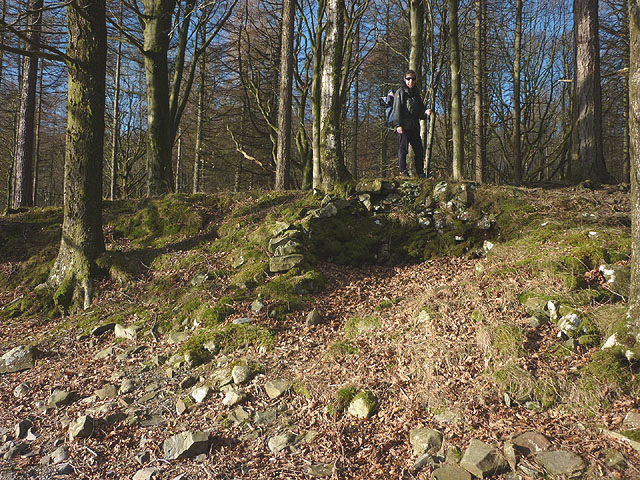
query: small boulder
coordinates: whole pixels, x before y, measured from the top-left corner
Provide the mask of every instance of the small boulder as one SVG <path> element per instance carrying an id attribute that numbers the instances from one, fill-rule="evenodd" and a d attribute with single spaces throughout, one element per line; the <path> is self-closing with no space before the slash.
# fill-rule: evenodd
<path id="1" fill-rule="evenodd" d="M 0 357 L 0 374 L 7 373 L 13 373 L 30 369 L 34 367 L 37 355 L 37 351 L 34 347 L 27 345 L 23 345 L 12 349 Z"/>
<path id="2" fill-rule="evenodd" d="M 320 324 L 322 321 L 322 319 L 320 315 L 317 310 L 317 309 L 314 308 L 307 316 L 305 322 L 307 326 L 312 326 Z"/>
<path id="3" fill-rule="evenodd" d="M 156 478 L 156 473 L 158 473 L 158 469 L 149 467 L 137 471 L 132 478 L 132 480 L 152 480 Z"/>
<path id="4" fill-rule="evenodd" d="M 623 426 L 628 429 L 640 429 L 640 412 L 634 411 L 629 411 L 625 417 L 623 422 Z"/>
<path id="5" fill-rule="evenodd" d="M 210 392 L 210 388 L 208 386 L 205 386 L 194 389 L 191 393 L 191 397 L 193 398 L 194 402 L 198 404 L 204 402 L 207 398 L 208 397 Z"/>
<path id="6" fill-rule="evenodd" d="M 358 418 L 367 418 L 371 416 L 377 407 L 378 401 L 377 397 L 372 392 L 367 390 L 359 393 L 349 402 L 348 413 Z"/>
<path id="7" fill-rule="evenodd" d="M 63 390 L 55 389 L 50 396 L 47 405 L 50 408 L 57 408 L 72 403 L 77 397 L 76 393 Z"/>
<path id="8" fill-rule="evenodd" d="M 534 456 L 535 461 L 548 472 L 553 475 L 565 475 L 570 477 L 578 474 L 584 470 L 585 464 L 582 458 L 573 452 L 558 450 L 546 451 L 540 452 Z"/>
<path id="9" fill-rule="evenodd" d="M 96 336 L 100 336 L 108 332 L 110 332 L 114 331 L 116 323 L 115 325 L 114 321 L 109 323 L 103 324 L 96 327 L 91 330 L 91 335 Z"/>
<path id="10" fill-rule="evenodd" d="M 293 254 L 284 256 L 270 258 L 269 267 L 272 273 L 284 272 L 288 271 L 297 266 L 303 263 L 304 259 L 303 255 L 299 254 Z"/>
<path id="11" fill-rule="evenodd" d="M 266 392 L 270 399 L 274 399 L 279 397 L 285 393 L 291 386 L 291 382 L 287 379 L 283 378 L 276 378 L 266 383 L 264 387 Z"/>
<path id="12" fill-rule="evenodd" d="M 26 395 L 29 391 L 29 384 L 25 383 L 21 383 L 13 390 L 13 394 L 15 398 L 20 398 Z"/>
<path id="13" fill-rule="evenodd" d="M 114 328 L 114 334 L 115 338 L 121 338 L 129 340 L 135 340 L 138 332 L 142 328 L 138 325 L 133 325 L 128 327 L 124 327 L 124 326 L 120 324 L 116 324 Z"/>
<path id="14" fill-rule="evenodd" d="M 269 439 L 268 443 L 268 447 L 270 451 L 274 454 L 278 453 L 294 443 L 296 439 L 296 435 L 292 433 L 287 432 L 273 437 Z"/>
<path id="15" fill-rule="evenodd" d="M 536 432 L 528 431 L 519 435 L 512 440 L 515 449 L 517 450 L 525 456 L 527 456 L 548 450 L 551 446 L 551 444 L 545 436 Z"/>
<path id="16" fill-rule="evenodd" d="M 70 423 L 68 428 L 68 432 L 70 441 L 72 441 L 76 438 L 86 438 L 90 437 L 93 432 L 94 423 L 92 418 L 88 415 L 84 415 L 79 417 L 75 420 Z"/>
<path id="17" fill-rule="evenodd" d="M 415 429 L 410 432 L 410 443 L 413 449 L 413 454 L 419 456 L 426 453 L 435 454 L 440 450 L 443 440 L 443 434 L 436 430 L 424 428 L 418 428 L 420 429 Z"/>
<path id="18" fill-rule="evenodd" d="M 471 480 L 472 478 L 471 474 L 462 468 L 456 465 L 445 465 L 433 471 L 432 478 L 434 480 Z"/>
<path id="19" fill-rule="evenodd" d="M 15 427 L 15 439 L 22 439 L 26 438 L 29 431 L 33 426 L 32 420 L 27 419 L 22 419 Z"/>
<path id="20" fill-rule="evenodd" d="M 254 372 L 249 366 L 243 365 L 235 365 L 232 370 L 232 374 L 233 380 L 235 384 L 240 385 L 247 383 L 253 378 Z"/>
<path id="21" fill-rule="evenodd" d="M 67 446 L 63 445 L 61 445 L 53 452 L 52 453 L 50 458 L 53 463 L 56 464 L 64 462 L 68 459 L 69 454 L 69 450 Z"/>
<path id="22" fill-rule="evenodd" d="M 226 393 L 222 403 L 227 406 L 230 407 L 234 406 L 242 402 L 246 399 L 246 395 L 243 391 L 239 390 L 231 390 Z"/>
<path id="23" fill-rule="evenodd" d="M 251 307 L 251 311 L 255 313 L 262 311 L 264 309 L 265 305 L 260 299 L 257 299 L 252 302 Z"/>
<path id="24" fill-rule="evenodd" d="M 472 439 L 469 446 L 465 451 L 463 457 L 460 462 L 460 466 L 472 474 L 483 479 L 484 476 L 495 475 L 502 473 L 508 470 L 509 466 L 503 455 L 495 448 L 477 439 Z"/>
<path id="25" fill-rule="evenodd" d="M 96 391 L 95 390 L 95 395 L 96 395 L 102 400 L 104 400 L 108 398 L 112 398 L 116 397 L 118 393 L 118 388 L 111 384 L 108 384 Z"/>
<path id="26" fill-rule="evenodd" d="M 209 432 L 195 431 L 184 431 L 166 439 L 163 445 L 164 455 L 167 460 L 174 460 L 180 458 L 190 458 L 198 455 L 207 453 L 209 448 L 210 436 Z"/>
<path id="27" fill-rule="evenodd" d="M 600 265 L 599 270 L 605 279 L 609 288 L 613 292 L 626 298 L 629 298 L 631 278 L 631 264 L 623 265 L 605 265 Z"/>

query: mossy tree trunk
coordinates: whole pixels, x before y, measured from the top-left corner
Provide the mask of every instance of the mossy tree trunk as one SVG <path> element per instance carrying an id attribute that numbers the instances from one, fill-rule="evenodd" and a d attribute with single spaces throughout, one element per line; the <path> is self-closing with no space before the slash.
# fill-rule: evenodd
<path id="1" fill-rule="evenodd" d="M 516 12 L 514 42 L 513 65 L 513 130 L 512 134 L 513 154 L 513 162 L 514 172 L 513 179 L 515 186 L 522 185 L 523 173 L 521 138 L 521 106 L 520 101 L 521 79 L 521 61 L 522 51 L 521 47 L 522 37 L 522 16 L 523 4 L 522 0 L 516 0 Z"/>
<path id="2" fill-rule="evenodd" d="M 484 76 L 483 51 L 485 46 L 483 33 L 485 29 L 484 5 L 482 4 L 487 0 L 475 0 L 474 52 L 473 74 L 474 80 L 474 108 L 475 148 L 475 181 L 482 184 L 484 180 L 484 168 L 486 153 L 485 125 L 484 120 L 484 96 L 483 92 L 486 87 L 485 74 Z"/>
<path id="3" fill-rule="evenodd" d="M 632 258 L 631 289 L 629 305 L 629 320 L 632 331 L 635 335 L 636 345 L 640 345 L 640 0 L 629 0 L 630 59 L 629 82 L 629 122 L 630 144 L 631 174 L 632 235 Z"/>
<path id="4" fill-rule="evenodd" d="M 572 158 L 571 173 L 572 180 L 577 182 L 587 180 L 591 180 L 595 182 L 605 182 L 610 180 L 606 167 L 603 154 L 602 119 L 602 104 L 600 80 L 600 65 L 598 0 L 574 0 L 574 73 Z"/>
<path id="5" fill-rule="evenodd" d="M 144 42 L 144 60 L 146 79 L 147 113 L 147 166 L 148 170 L 147 191 L 149 196 L 156 196 L 173 191 L 172 159 L 172 150 L 173 142 L 171 120 L 169 105 L 169 83 L 168 52 L 173 12 L 176 5 L 176 0 L 143 0 L 144 10 L 143 24 Z"/>
<path id="6" fill-rule="evenodd" d="M 452 174 L 454 182 L 462 180 L 463 176 L 464 146 L 463 142 L 462 109 L 461 74 L 461 67 L 458 28 L 458 6 L 459 0 L 449 0 L 449 37 L 451 64 L 451 119 L 452 131 L 453 163 Z"/>
<path id="7" fill-rule="evenodd" d="M 294 58 L 293 43 L 294 25 L 296 6 L 296 0 L 284 0 L 282 18 L 280 72 L 278 115 L 278 130 L 275 190 L 285 190 L 290 188 L 291 144 L 291 136 L 293 67 Z"/>
<path id="8" fill-rule="evenodd" d="M 320 139 L 320 164 L 323 188 L 327 191 L 332 189 L 336 184 L 349 180 L 351 176 L 345 166 L 342 145 L 340 120 L 342 116 L 341 88 L 343 56 L 344 11 L 345 5 L 343 0 L 329 0 L 327 3 L 326 34 L 323 54 L 320 107 L 321 122 Z"/>
<path id="9" fill-rule="evenodd" d="M 18 131 L 16 142 L 15 157 L 13 175 L 13 187 L 11 191 L 11 208 L 33 205 L 34 140 L 35 124 L 36 95 L 38 75 L 38 57 L 34 55 L 25 55 L 23 63 L 22 91 L 20 107 Z M 28 23 L 27 29 L 28 41 L 25 46 L 28 52 L 37 52 L 42 21 L 42 14 L 43 0 L 31 0 L 29 4 Z"/>
<path id="10" fill-rule="evenodd" d="M 49 277 L 49 284 L 58 290 L 53 298 L 67 305 L 72 298 L 83 298 L 85 308 L 92 301 L 92 278 L 95 272 L 95 261 L 98 255 L 104 251 L 101 205 L 102 201 L 102 174 L 105 96 L 106 52 L 107 48 L 105 14 L 105 0 L 74 0 L 67 7 L 68 37 L 68 86 L 67 119 L 64 184 L 64 214 L 60 250 Z"/>

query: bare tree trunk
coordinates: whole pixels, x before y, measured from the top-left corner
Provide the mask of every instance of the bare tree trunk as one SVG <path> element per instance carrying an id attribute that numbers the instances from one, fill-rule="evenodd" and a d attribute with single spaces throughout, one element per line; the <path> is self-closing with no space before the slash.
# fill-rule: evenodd
<path id="1" fill-rule="evenodd" d="M 117 194 L 118 162 L 119 115 L 120 80 L 120 79 L 122 44 L 119 40 L 118 45 L 115 70 L 114 79 L 114 91 L 112 129 L 111 173 L 110 186 L 110 193 L 109 197 L 112 201 L 116 199 Z M 122 0 L 120 0 L 120 21 L 122 21 Z"/>
<path id="2" fill-rule="evenodd" d="M 323 54 L 321 99 L 320 163 L 324 191 L 330 191 L 336 184 L 348 180 L 351 176 L 345 167 L 342 146 L 340 121 L 342 116 L 342 107 L 340 99 L 340 86 L 343 56 L 344 0 L 328 0 L 327 5 L 327 16 L 325 46 Z"/>
<path id="3" fill-rule="evenodd" d="M 484 27 L 483 4 L 483 0 L 475 0 L 475 20 L 474 43 L 474 103 L 475 135 L 475 181 L 482 184 L 484 180 L 483 174 L 484 162 L 485 139 L 483 94 L 484 82 L 483 73 L 484 69 L 483 62 L 483 40 L 482 31 Z"/>
<path id="4" fill-rule="evenodd" d="M 358 179 L 358 146 L 359 124 L 359 72 L 356 72 L 354 81 L 353 96 L 353 146 L 351 160 L 349 170 L 354 179 Z M 356 32 L 356 47 L 355 51 L 359 53 L 360 43 L 360 24 L 358 24 Z"/>
<path id="5" fill-rule="evenodd" d="M 147 195 L 152 196 L 160 195 L 172 191 L 173 178 L 171 160 L 171 155 L 173 140 L 171 136 L 171 122 L 169 104 L 169 72 L 167 55 L 172 24 L 172 16 L 175 6 L 175 0 L 143 0 L 144 10 L 144 58 L 146 78 L 147 113 L 147 164 L 148 172 Z"/>
<path id="6" fill-rule="evenodd" d="M 624 131 L 623 150 L 621 174 L 622 174 L 622 182 L 626 183 L 630 183 L 630 140 L 629 136 L 630 118 L 629 111 L 630 107 L 629 100 L 629 96 L 628 94 L 624 96 Z M 629 49 L 629 45 L 625 43 L 625 49 L 623 55 L 623 59 L 625 67 L 629 68 L 630 60 Z M 625 1 L 627 8 L 623 8 L 623 17 L 624 23 L 627 27 L 629 24 L 629 10 L 628 1 Z M 629 74 L 624 77 L 624 91 L 628 93 L 630 87 Z"/>
<path id="7" fill-rule="evenodd" d="M 15 156 L 11 207 L 16 208 L 33 205 L 33 165 L 36 95 L 38 76 L 38 58 L 34 56 L 24 56 L 22 86 L 22 97 L 20 109 L 20 120 L 18 130 Z M 43 0 L 30 0 L 29 8 L 27 32 L 28 38 L 25 47 L 28 52 L 36 52 L 40 49 L 36 45 L 40 38 L 40 30 L 42 22 L 42 12 Z"/>
<path id="8" fill-rule="evenodd" d="M 58 256 L 49 276 L 49 284 L 58 288 L 54 298 L 59 305 L 68 306 L 73 299 L 82 300 L 85 308 L 89 306 L 93 294 L 92 279 L 95 274 L 95 258 L 105 250 L 102 229 L 102 168 L 103 152 L 106 58 L 107 44 L 105 14 L 105 0 L 75 0 L 67 7 L 67 19 L 69 39 L 67 54 L 72 59 L 68 63 L 69 74 L 68 79 L 67 125 L 64 190 L 64 215 L 60 248 Z"/>
<path id="9" fill-rule="evenodd" d="M 516 0 L 516 22 L 513 63 L 513 140 L 514 184 L 518 186 L 522 184 L 523 175 L 522 170 L 521 133 L 521 113 L 520 94 L 521 82 L 520 78 L 521 66 L 522 17 L 523 4 L 521 0 Z"/>
<path id="10" fill-rule="evenodd" d="M 290 188 L 291 142 L 293 66 L 293 41 L 296 0 L 284 0 L 282 18 L 280 72 L 280 82 L 278 112 L 278 133 L 275 190 L 285 190 Z"/>
<path id="11" fill-rule="evenodd" d="M 42 94 L 43 72 L 41 71 L 39 78 L 39 80 L 37 114 L 35 129 L 35 149 L 34 158 L 33 181 L 33 188 L 32 190 L 33 194 L 32 205 L 37 207 L 37 195 L 39 179 L 40 148 L 41 140 L 41 130 L 42 98 Z"/>
<path id="12" fill-rule="evenodd" d="M 200 76 L 198 95 L 197 119 L 196 134 L 196 138 L 192 185 L 192 193 L 198 193 L 200 190 L 200 184 L 202 157 L 203 130 L 202 126 L 206 84 L 206 55 L 201 55 Z M 202 43 L 204 44 L 206 37 L 206 28 L 202 27 Z"/>
<path id="13" fill-rule="evenodd" d="M 628 318 L 636 352 L 640 343 L 640 0 L 629 0 L 630 59 L 629 77 L 630 81 L 629 89 L 630 121 L 629 127 L 630 135 L 631 181 L 632 228 L 632 256 L 631 283 Z"/>
<path id="14" fill-rule="evenodd" d="M 458 28 L 458 4 L 459 0 L 449 0 L 449 35 L 451 62 L 451 115 L 453 147 L 453 181 L 462 181 L 463 175 L 464 150 L 462 124 L 462 103 L 461 80 L 460 74 L 461 70 Z"/>
<path id="15" fill-rule="evenodd" d="M 0 34 L 0 90 L 3 84 L 4 62 L 4 49 L 2 48 L 4 45 L 4 29 Z M 0 19 L 3 25 L 5 23 L 6 15 L 6 6 L 7 0 L 2 0 L 2 9 L 0 15 Z"/>
<path id="16" fill-rule="evenodd" d="M 423 59 L 425 47 L 424 34 L 424 23 L 425 9 L 424 0 L 410 0 L 410 9 L 409 13 L 410 25 L 410 38 L 411 46 L 409 60 L 409 69 L 414 70 L 417 78 L 415 86 L 419 82 L 423 83 Z M 424 163 L 424 158 L 420 159 L 416 158 L 412 147 L 407 157 L 408 168 L 414 175 L 418 169 L 416 165 L 418 161 Z M 421 127 L 425 121 L 420 121 Z M 425 171 L 423 165 L 422 171 Z"/>
<path id="17" fill-rule="evenodd" d="M 575 49 L 574 60 L 575 64 L 574 75 L 572 160 L 571 171 L 572 180 L 576 181 L 591 180 L 595 182 L 606 182 L 610 180 L 605 164 L 603 154 L 601 89 L 600 81 L 598 0 L 574 0 L 574 26 Z"/>
<path id="18" fill-rule="evenodd" d="M 182 129 L 180 128 L 179 130 L 177 142 L 176 170 L 175 179 L 175 184 L 174 191 L 179 193 L 182 184 L 181 180 L 182 172 Z"/>
<path id="19" fill-rule="evenodd" d="M 323 30 L 321 27 L 326 11 L 326 0 L 318 0 L 317 17 L 317 22 L 314 42 L 313 47 L 313 70 L 311 99 L 312 105 L 312 136 L 313 158 L 313 176 L 312 184 L 313 188 L 319 188 L 322 180 L 320 153 L 321 147 L 321 101 L 322 79 L 321 71 L 322 67 L 324 51 L 323 46 Z"/>

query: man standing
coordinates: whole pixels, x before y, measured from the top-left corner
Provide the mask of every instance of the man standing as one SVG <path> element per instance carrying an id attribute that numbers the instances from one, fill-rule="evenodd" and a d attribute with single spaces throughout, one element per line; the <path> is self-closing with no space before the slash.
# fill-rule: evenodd
<path id="1" fill-rule="evenodd" d="M 406 159 L 409 143 L 412 147 L 415 157 L 415 166 L 418 177 L 425 177 L 424 170 L 424 151 L 420 134 L 420 127 L 419 120 L 425 120 L 431 113 L 431 109 L 426 109 L 416 85 L 416 74 L 414 70 L 407 70 L 405 74 L 404 83 L 395 93 L 393 111 L 393 124 L 398 135 L 398 158 L 400 175 L 405 177 L 409 175 L 407 170 Z"/>

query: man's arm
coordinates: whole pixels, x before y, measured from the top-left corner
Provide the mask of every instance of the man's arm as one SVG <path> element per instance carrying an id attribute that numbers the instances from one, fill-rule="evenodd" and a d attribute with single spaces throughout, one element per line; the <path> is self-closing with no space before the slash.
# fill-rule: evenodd
<path id="1" fill-rule="evenodd" d="M 400 125 L 401 95 L 401 92 L 399 88 L 396 92 L 394 96 L 393 113 L 393 124 L 396 129 L 398 133 L 402 134 L 402 128 Z"/>

